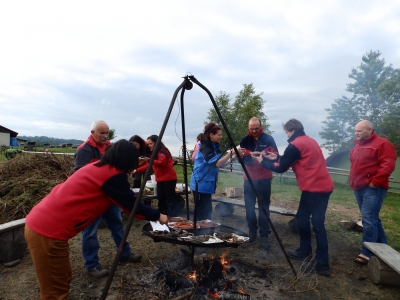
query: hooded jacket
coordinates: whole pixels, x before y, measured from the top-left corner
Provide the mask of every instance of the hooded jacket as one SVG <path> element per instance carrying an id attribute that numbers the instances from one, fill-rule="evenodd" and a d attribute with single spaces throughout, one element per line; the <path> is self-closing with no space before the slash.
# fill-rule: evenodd
<path id="1" fill-rule="evenodd" d="M 190 188 L 195 191 L 206 194 L 214 194 L 216 189 L 216 184 L 218 177 L 219 169 L 216 165 L 217 162 L 222 156 L 221 152 L 219 148 L 219 144 L 215 144 L 208 139 L 205 139 L 200 142 L 200 146 L 195 158 L 194 166 L 190 182 Z M 198 183 L 198 189 L 196 189 L 196 183 Z"/>
<path id="2" fill-rule="evenodd" d="M 356 144 L 352 149 L 350 153 L 350 159 L 351 163 L 350 172 L 350 185 L 354 191 L 367 187 L 372 181 L 373 186 L 381 187 L 385 189 L 389 189 L 389 178 L 395 167 L 397 156 L 394 146 L 389 141 L 384 138 L 377 136 L 374 131 L 371 136 L 361 141 L 357 140 L 353 140 Z"/>

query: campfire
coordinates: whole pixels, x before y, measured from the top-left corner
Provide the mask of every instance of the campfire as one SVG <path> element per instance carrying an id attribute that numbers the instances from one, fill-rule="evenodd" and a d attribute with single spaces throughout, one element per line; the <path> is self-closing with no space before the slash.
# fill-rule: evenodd
<path id="1" fill-rule="evenodd" d="M 193 272 L 180 272 L 169 269 L 163 271 L 158 276 L 162 281 L 165 289 L 169 291 L 169 296 L 173 299 L 186 299 L 186 297 L 194 296 L 198 297 L 189 299 L 251 299 L 250 295 L 247 294 L 240 279 L 239 278 L 235 267 L 231 264 L 232 259 L 228 258 L 226 252 L 218 257 L 211 255 L 206 256 Z"/>

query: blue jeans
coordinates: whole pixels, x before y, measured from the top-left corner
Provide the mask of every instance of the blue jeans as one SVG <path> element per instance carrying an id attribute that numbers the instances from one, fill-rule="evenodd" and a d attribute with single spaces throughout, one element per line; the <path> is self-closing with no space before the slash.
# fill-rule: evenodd
<path id="1" fill-rule="evenodd" d="M 257 233 L 258 228 L 260 228 L 260 237 L 268 237 L 269 229 L 269 224 L 268 219 L 260 205 L 258 207 L 259 214 L 258 225 L 257 224 L 257 218 L 255 210 L 256 199 L 256 195 L 253 189 L 248 180 L 244 180 L 244 197 L 246 213 L 246 218 L 248 227 L 250 233 Z M 268 218 L 270 214 L 269 211 L 271 191 L 271 179 L 262 179 L 260 180 L 254 180 L 252 181 L 259 196 L 262 203 L 267 210 Z"/>
<path id="2" fill-rule="evenodd" d="M 300 247 L 297 251 L 304 256 L 312 254 L 310 220 L 310 216 L 312 216 L 311 220 L 316 240 L 317 247 L 316 250 L 316 260 L 319 266 L 324 267 L 329 267 L 328 241 L 324 221 L 329 199 L 331 192 L 325 193 L 315 193 L 303 191 L 301 195 L 299 206 L 296 216 L 300 237 Z"/>
<path id="3" fill-rule="evenodd" d="M 86 269 L 90 271 L 100 266 L 98 255 L 98 251 L 100 247 L 97 235 L 97 230 L 102 217 L 110 231 L 115 244 L 117 251 L 120 244 L 124 233 L 122 221 L 121 210 L 117 205 L 113 204 L 104 214 L 96 219 L 87 227 L 82 231 L 82 250 L 83 256 L 85 260 L 85 265 Z M 119 259 L 129 257 L 132 253 L 129 245 L 126 241 Z"/>
<path id="4" fill-rule="evenodd" d="M 372 257 L 372 253 L 364 246 L 364 242 L 368 242 L 381 243 L 387 244 L 387 242 L 385 234 L 379 215 L 383 202 L 385 195 L 386 197 L 387 190 L 381 187 L 377 188 L 371 188 L 368 186 L 364 188 L 359 190 L 355 190 L 354 193 L 362 216 L 363 232 L 363 237 L 362 241 L 361 254 L 362 254 L 368 257 Z"/>

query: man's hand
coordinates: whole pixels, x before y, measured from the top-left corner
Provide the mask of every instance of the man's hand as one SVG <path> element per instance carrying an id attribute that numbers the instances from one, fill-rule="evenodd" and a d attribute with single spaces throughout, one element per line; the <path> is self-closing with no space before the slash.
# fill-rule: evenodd
<path id="1" fill-rule="evenodd" d="M 378 188 L 378 186 L 376 186 L 371 182 L 369 185 L 370 188 Z"/>
<path id="2" fill-rule="evenodd" d="M 168 224 L 168 219 L 167 215 L 161 214 L 160 213 L 160 218 L 157 220 L 161 223 L 160 224 L 164 225 L 162 224 Z"/>
<path id="3" fill-rule="evenodd" d="M 251 158 L 257 161 L 261 164 L 261 163 L 263 159 L 263 155 L 259 152 L 252 152 L 251 154 Z"/>

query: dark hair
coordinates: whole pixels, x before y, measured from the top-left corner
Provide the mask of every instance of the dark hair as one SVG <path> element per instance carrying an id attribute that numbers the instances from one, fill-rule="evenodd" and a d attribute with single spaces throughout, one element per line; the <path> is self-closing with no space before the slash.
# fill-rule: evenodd
<path id="1" fill-rule="evenodd" d="M 157 150 L 155 147 L 153 151 L 157 153 L 161 150 L 164 149 L 168 152 L 171 157 L 172 157 L 172 156 L 168 148 L 164 145 L 162 141 L 161 140 L 158 148 Z M 148 139 L 149 139 L 155 143 L 156 145 L 158 138 L 158 136 L 156 135 L 152 135 L 147 138 Z"/>
<path id="2" fill-rule="evenodd" d="M 295 132 L 297 131 L 304 130 L 304 128 L 301 122 L 296 119 L 292 118 L 284 124 L 283 125 L 284 130 L 290 132 L 294 130 Z"/>
<path id="3" fill-rule="evenodd" d="M 199 135 L 198 133 L 198 137 L 197 135 L 196 141 L 200 141 L 204 139 L 205 138 L 204 133 L 200 133 Z"/>
<path id="4" fill-rule="evenodd" d="M 126 173 L 130 173 L 131 172 L 138 167 L 139 163 L 139 152 L 132 142 L 122 139 L 108 147 L 107 147 L 106 151 L 104 155 L 99 162 L 94 165 L 99 167 L 104 165 L 108 165 Z"/>
<path id="5" fill-rule="evenodd" d="M 128 140 L 133 143 L 133 142 L 137 142 L 140 146 L 138 150 L 139 150 L 141 156 L 146 154 L 146 147 L 147 147 L 146 143 L 140 136 L 136 135 L 134 135 Z"/>
<path id="6" fill-rule="evenodd" d="M 204 138 L 206 139 L 210 139 L 210 135 L 211 133 L 215 135 L 220 130 L 221 130 L 220 126 L 212 122 L 211 122 L 206 125 L 205 124 L 204 131 Z"/>

